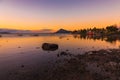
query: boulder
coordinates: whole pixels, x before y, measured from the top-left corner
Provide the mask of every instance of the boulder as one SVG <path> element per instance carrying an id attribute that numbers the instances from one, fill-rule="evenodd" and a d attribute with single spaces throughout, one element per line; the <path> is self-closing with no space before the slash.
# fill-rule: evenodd
<path id="1" fill-rule="evenodd" d="M 42 48 L 43 50 L 48 51 L 54 51 L 58 49 L 58 45 L 57 44 L 47 43 L 43 43 Z"/>

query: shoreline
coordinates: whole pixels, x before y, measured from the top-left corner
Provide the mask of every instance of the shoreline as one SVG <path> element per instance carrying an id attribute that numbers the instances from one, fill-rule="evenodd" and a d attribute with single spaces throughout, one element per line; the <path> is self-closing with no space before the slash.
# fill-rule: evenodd
<path id="1" fill-rule="evenodd" d="M 9 75 L 9 78 L 14 78 L 11 80 L 18 80 L 22 79 L 27 80 L 42 80 L 40 79 L 49 80 L 119 80 L 120 78 L 120 72 L 119 74 L 120 68 L 120 49 L 109 49 L 105 50 L 101 49 L 103 50 L 94 51 L 90 51 L 85 53 L 86 54 L 80 55 L 73 55 L 67 54 L 61 57 L 65 58 L 61 61 L 57 60 L 55 65 L 54 63 L 53 66 L 51 68 L 47 67 L 47 69 L 42 73 L 44 74 L 40 74 L 41 72 L 39 68 L 39 67 L 35 69 L 31 70 L 30 70 L 26 68 L 27 71 L 18 71 L 17 74 Z M 66 56 L 68 56 L 72 58 L 63 57 Z"/>

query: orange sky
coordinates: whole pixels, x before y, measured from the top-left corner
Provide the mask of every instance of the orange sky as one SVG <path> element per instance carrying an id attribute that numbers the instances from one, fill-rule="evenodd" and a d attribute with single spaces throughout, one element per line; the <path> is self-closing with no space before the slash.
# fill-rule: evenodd
<path id="1" fill-rule="evenodd" d="M 119 6 L 120 2 L 119 0 L 106 0 L 106 2 L 103 0 L 99 1 L 101 2 L 97 2 L 94 0 L 90 1 L 86 0 L 85 1 L 81 0 L 79 1 L 82 1 L 79 5 L 67 6 L 67 9 L 65 5 L 64 8 L 60 6 L 59 7 L 54 4 L 58 4 L 56 3 L 53 4 L 56 6 L 49 7 L 51 8 L 44 6 L 37 6 L 26 4 L 22 5 L 22 6 L 15 3 L 14 2 L 14 6 L 12 2 L 10 2 L 4 1 L 0 3 L 0 28 L 18 29 L 27 30 L 32 30 L 49 29 L 56 30 L 60 28 L 64 28 L 70 30 L 85 28 L 96 27 L 106 27 L 107 25 L 111 25 L 115 24 L 120 25 L 120 5 Z M 62 5 L 63 7 L 63 4 Z"/>
<path id="2" fill-rule="evenodd" d="M 5 20 L 6 21 L 1 20 L 0 23 L 1 21 L 0 26 L 2 28 L 6 28 L 15 29 L 30 30 L 34 30 L 47 29 L 51 29 L 56 30 L 60 28 L 63 28 L 71 30 L 79 29 L 84 28 L 98 27 L 102 28 L 100 27 L 105 27 L 109 25 L 118 24 L 119 26 L 119 19 L 111 18 L 112 19 L 100 20 L 86 21 L 78 21 L 80 20 L 76 21 L 72 20 L 72 21 L 67 20 L 57 21 L 44 22 L 40 21 L 42 22 L 39 22 L 35 21 L 37 22 L 31 21 L 21 21 L 23 20 L 19 21 L 13 21 L 9 20 L 7 21 Z"/>

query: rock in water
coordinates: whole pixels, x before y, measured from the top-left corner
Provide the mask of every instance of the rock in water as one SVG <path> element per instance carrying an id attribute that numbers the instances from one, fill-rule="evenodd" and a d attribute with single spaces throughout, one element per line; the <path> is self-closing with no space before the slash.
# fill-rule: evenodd
<path id="1" fill-rule="evenodd" d="M 57 44 L 47 43 L 43 43 L 42 48 L 43 50 L 48 51 L 54 51 L 58 49 L 58 45 Z"/>

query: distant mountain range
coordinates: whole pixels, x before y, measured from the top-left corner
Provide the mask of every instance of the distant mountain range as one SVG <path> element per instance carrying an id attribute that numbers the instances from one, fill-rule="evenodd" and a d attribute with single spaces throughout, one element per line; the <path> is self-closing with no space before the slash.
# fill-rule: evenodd
<path id="1" fill-rule="evenodd" d="M 73 31 L 69 31 L 64 29 L 60 29 L 55 33 L 71 33 Z"/>
<path id="2" fill-rule="evenodd" d="M 35 30 L 31 31 L 33 30 L 23 30 L 9 29 L 0 29 L 0 34 L 8 34 L 21 33 L 53 33 L 55 32 L 54 31 L 50 29 L 45 29 L 37 30 L 33 31 Z M 59 30 L 54 33 L 71 33 L 72 32 L 64 29 L 59 29 Z"/>
<path id="3" fill-rule="evenodd" d="M 0 33 L 2 34 L 6 34 L 19 33 L 33 33 L 29 30 L 21 30 L 9 29 L 0 29 Z"/>

